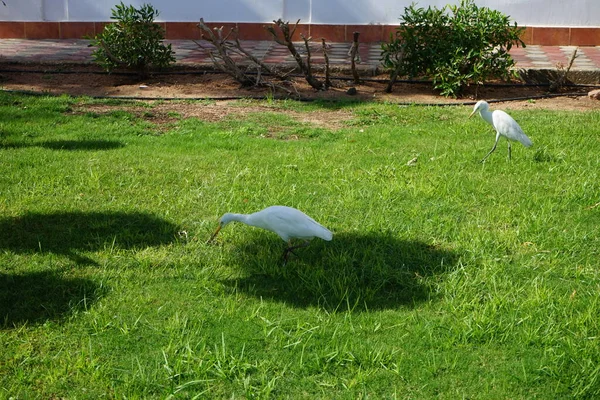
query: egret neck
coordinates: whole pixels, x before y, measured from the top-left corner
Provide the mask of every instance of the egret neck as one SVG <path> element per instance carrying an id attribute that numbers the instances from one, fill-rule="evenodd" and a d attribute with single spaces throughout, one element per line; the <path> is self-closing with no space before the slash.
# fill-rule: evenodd
<path id="1" fill-rule="evenodd" d="M 216 230 L 206 243 L 211 243 L 215 238 L 223 227 L 229 223 L 233 221 L 241 222 L 250 225 L 254 225 L 248 222 L 248 215 L 242 214 L 226 213 L 221 217 L 220 222 Z"/>
<path id="2" fill-rule="evenodd" d="M 482 109 L 480 110 L 479 110 L 481 117 L 488 123 L 493 126 L 494 126 L 493 121 L 492 112 L 487 109 Z"/>
<path id="3" fill-rule="evenodd" d="M 221 224 L 224 226 L 233 221 L 240 222 L 249 225 L 256 226 L 251 221 L 250 215 L 246 214 L 227 213 L 222 216 L 221 220 Z"/>

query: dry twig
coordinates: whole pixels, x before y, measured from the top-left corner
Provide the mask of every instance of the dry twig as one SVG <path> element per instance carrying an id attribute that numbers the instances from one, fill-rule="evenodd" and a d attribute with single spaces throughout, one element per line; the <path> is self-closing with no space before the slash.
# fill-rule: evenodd
<path id="1" fill-rule="evenodd" d="M 392 91 L 393 86 L 395 83 L 402 67 L 402 61 L 404 53 L 403 49 L 398 56 L 396 62 L 396 68 L 392 72 L 390 76 L 390 79 L 387 86 L 386 87 L 385 92 L 387 93 L 391 93 Z"/>
<path id="2" fill-rule="evenodd" d="M 301 35 L 305 43 L 307 54 L 307 59 L 306 64 L 294 45 L 292 39 L 296 30 L 300 20 L 297 21 L 291 30 L 290 29 L 289 22 L 285 22 L 280 19 L 273 21 L 274 26 L 270 26 L 265 26 L 265 28 L 272 36 L 275 42 L 281 45 L 286 46 L 295 60 L 308 83 L 316 90 L 321 90 L 325 88 L 323 83 L 312 75 L 312 72 L 310 64 L 310 51 L 308 43 L 310 39 L 309 37 L 308 39 Z M 275 26 L 278 27 L 281 33 L 281 38 L 275 30 Z"/>
<path id="3" fill-rule="evenodd" d="M 327 47 L 326 42 L 324 38 L 322 38 L 322 48 L 325 64 L 325 86 L 328 88 L 332 86 L 332 83 L 330 79 L 330 70 L 329 57 L 327 51 Z"/>
<path id="4" fill-rule="evenodd" d="M 558 65 L 559 75 L 557 79 L 552 82 L 549 88 L 549 92 L 553 93 L 559 91 L 564 85 L 566 81 L 567 76 L 577 56 L 578 46 L 574 51 L 571 57 L 567 69 L 561 64 Z"/>
<path id="5" fill-rule="evenodd" d="M 196 42 L 199 46 L 207 50 L 208 53 L 215 66 L 231 76 L 238 82 L 244 86 L 248 86 L 255 85 L 255 80 L 243 72 L 229 54 L 229 50 L 231 46 L 227 41 L 230 35 L 234 32 L 235 28 L 232 28 L 228 34 L 223 38 L 223 27 L 217 28 L 212 29 L 205 24 L 203 18 L 200 18 L 200 22 L 197 26 L 203 31 L 203 37 L 213 45 L 215 49 L 209 49 Z"/>
<path id="6" fill-rule="evenodd" d="M 359 44 L 358 39 L 361 32 L 353 32 L 353 42 L 349 53 L 351 60 L 351 69 L 354 79 L 354 83 L 359 84 L 360 80 L 359 75 L 356 69 L 356 62 L 360 62 L 360 56 L 358 53 Z"/>
<path id="7" fill-rule="evenodd" d="M 214 48 L 209 48 L 196 41 L 196 44 L 207 51 L 214 65 L 221 70 L 231 76 L 238 82 L 244 86 L 266 86 L 283 90 L 289 94 L 292 92 L 280 86 L 269 83 L 263 80 L 262 70 L 275 77 L 280 80 L 287 80 L 286 76 L 271 68 L 248 51 L 242 47 L 241 43 L 238 37 L 238 32 L 237 28 L 233 28 L 223 37 L 223 27 L 210 29 L 201 17 L 198 27 L 203 31 L 203 36 Z M 254 76 L 245 72 L 240 66 L 231 56 L 232 55 L 240 55 L 251 61 L 257 68 L 257 74 Z M 236 37 L 233 41 L 229 40 L 230 36 Z"/>

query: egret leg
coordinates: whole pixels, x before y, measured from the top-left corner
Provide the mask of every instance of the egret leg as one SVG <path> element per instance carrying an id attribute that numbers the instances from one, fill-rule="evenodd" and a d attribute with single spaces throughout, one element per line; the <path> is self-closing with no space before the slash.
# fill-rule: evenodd
<path id="1" fill-rule="evenodd" d="M 483 163 L 490 154 L 496 150 L 497 145 L 500 138 L 500 135 L 498 134 L 497 133 L 496 140 L 493 147 L 486 155 L 481 161 Z"/>
<path id="2" fill-rule="evenodd" d="M 508 142 L 508 157 L 510 161 L 511 159 L 511 144 L 509 140 Z"/>
<path id="3" fill-rule="evenodd" d="M 298 256 L 293 250 L 300 248 L 307 247 L 310 243 L 309 241 L 305 241 L 302 243 L 298 245 L 293 246 L 290 239 L 290 241 L 288 241 L 288 247 L 284 250 L 283 257 L 284 261 L 284 265 L 286 264 L 290 253 L 294 254 L 294 255 Z"/>

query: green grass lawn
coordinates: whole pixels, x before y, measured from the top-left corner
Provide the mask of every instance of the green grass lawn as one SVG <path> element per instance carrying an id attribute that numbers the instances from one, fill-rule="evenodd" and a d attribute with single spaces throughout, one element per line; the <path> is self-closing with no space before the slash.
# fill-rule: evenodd
<path id="1" fill-rule="evenodd" d="M 493 145 L 494 132 L 481 118 L 468 120 L 469 108 L 400 107 L 386 104 L 264 102 L 271 110 L 210 123 L 172 113 L 169 124 L 153 123 L 153 105 L 143 116 L 130 111 L 134 103 L 0 94 L 0 398 L 86 399 L 111 398 L 410 398 L 547 399 L 600 396 L 600 112 L 509 111 L 535 143 L 529 150 L 516 143 L 509 162 L 505 140 L 483 165 L 479 161 Z M 276 203 L 299 208 L 334 232 L 333 242 L 316 239 L 283 267 L 280 257 L 286 244 L 273 233 L 235 223 L 227 226 L 212 245 L 206 243 L 223 212 L 250 213 Z M 332 130 L 293 120 L 288 112 L 305 113 L 349 111 L 342 129 Z M 74 112 L 88 104 L 119 106 L 108 112 Z M 239 102 L 240 109 L 255 103 Z M 414 167 L 406 163 L 417 156 Z"/>

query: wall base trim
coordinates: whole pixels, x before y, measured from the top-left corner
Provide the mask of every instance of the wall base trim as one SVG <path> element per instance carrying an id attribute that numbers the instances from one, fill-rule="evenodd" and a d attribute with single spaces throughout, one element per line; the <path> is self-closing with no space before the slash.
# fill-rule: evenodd
<path id="1" fill-rule="evenodd" d="M 39 39 L 80 39 L 100 33 L 108 22 L 103 21 L 91 22 L 30 22 L 0 21 L 0 38 Z M 567 46 L 600 46 L 600 27 L 526 27 L 522 40 L 528 45 Z M 360 42 L 375 42 L 388 41 L 391 34 L 395 32 L 396 25 L 332 25 L 300 24 L 296 32 L 296 39 L 300 40 L 300 32 L 317 40 L 324 38 L 330 42 L 348 42 L 352 41 L 353 32 L 357 31 L 361 33 Z M 206 25 L 230 28 L 237 27 L 239 31 L 239 37 L 243 40 L 271 40 L 270 34 L 264 29 L 264 23 L 213 23 Z M 166 39 L 201 39 L 201 33 L 195 22 L 160 22 L 166 32 Z"/>

